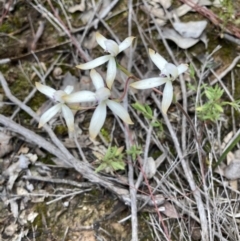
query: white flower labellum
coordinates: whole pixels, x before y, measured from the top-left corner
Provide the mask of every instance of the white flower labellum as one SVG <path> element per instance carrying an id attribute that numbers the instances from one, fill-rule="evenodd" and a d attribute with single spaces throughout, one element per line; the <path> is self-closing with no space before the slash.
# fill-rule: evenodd
<path id="1" fill-rule="evenodd" d="M 181 74 L 185 72 L 188 68 L 189 67 L 185 64 L 181 64 L 178 66 L 174 66 L 176 65 L 167 62 L 162 56 L 151 49 L 149 49 L 149 53 L 150 57 L 154 63 L 159 69 L 161 73 L 160 77 L 150 78 L 135 82 L 130 85 L 132 87 L 138 89 L 145 89 L 152 88 L 165 84 L 164 91 L 163 90 L 162 109 L 163 113 L 166 113 L 168 109 L 171 104 L 173 97 L 173 89 L 172 82 Z"/>
<path id="2" fill-rule="evenodd" d="M 60 90 L 58 91 L 48 86 L 42 84 L 38 82 L 36 82 L 36 87 L 40 92 L 44 94 L 50 98 L 55 102 L 57 102 L 57 104 L 52 107 L 45 112 L 41 117 L 39 123 L 39 128 L 41 127 L 57 114 L 58 112 L 62 111 L 63 116 L 66 122 L 69 132 L 73 132 L 74 130 L 74 118 L 73 114 L 71 110 L 65 103 L 67 103 L 64 98 L 68 96 L 73 90 L 73 86 L 67 86 L 64 90 Z"/>
<path id="3" fill-rule="evenodd" d="M 76 67 L 80 69 L 86 70 L 87 69 L 93 69 L 107 62 L 108 62 L 106 80 L 107 86 L 110 90 L 111 88 L 114 80 L 116 76 L 117 70 L 117 68 L 115 58 L 119 53 L 123 51 L 130 46 L 134 38 L 135 37 L 129 37 L 119 44 L 119 45 L 114 41 L 106 38 L 98 32 L 96 34 L 96 40 L 99 45 L 105 50 L 103 51 L 110 53 L 110 55 L 108 55 L 102 56 L 87 63 L 78 65 Z"/>
<path id="4" fill-rule="evenodd" d="M 107 110 L 107 106 L 111 109 L 113 113 L 120 117 L 125 123 L 129 124 L 133 124 L 128 113 L 125 109 L 121 104 L 109 99 L 109 98 L 111 94 L 110 90 L 104 86 L 104 82 L 103 79 L 99 73 L 94 69 L 93 68 L 90 72 L 90 76 L 93 82 L 94 88 L 95 86 L 96 91 L 95 93 L 90 91 L 79 91 L 67 96 L 64 96 L 64 100 L 68 103 L 83 102 L 90 102 L 94 101 L 98 103 L 98 105 L 94 112 L 94 113 L 90 122 L 89 130 L 91 139 L 95 139 L 98 134 L 100 131 L 105 121 L 107 113 L 106 108 Z"/>

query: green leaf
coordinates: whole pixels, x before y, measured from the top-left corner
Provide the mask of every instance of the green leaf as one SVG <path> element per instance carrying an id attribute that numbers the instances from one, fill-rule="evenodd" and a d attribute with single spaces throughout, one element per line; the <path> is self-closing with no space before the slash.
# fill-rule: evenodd
<path id="1" fill-rule="evenodd" d="M 139 102 L 135 102 L 137 103 L 132 104 L 132 107 L 139 111 L 143 113 L 144 112 L 146 112 L 145 107 L 141 104 Z"/>
<path id="2" fill-rule="evenodd" d="M 217 110 L 218 111 L 222 113 L 223 112 L 223 108 L 218 104 L 215 104 L 214 106 Z"/>
<path id="3" fill-rule="evenodd" d="M 163 125 L 159 122 L 157 121 L 151 124 L 153 127 L 159 127 Z"/>
<path id="4" fill-rule="evenodd" d="M 204 106 L 199 106 L 195 109 L 200 112 L 204 109 Z"/>
<path id="5" fill-rule="evenodd" d="M 196 91 L 197 89 L 197 87 L 196 86 L 189 83 L 187 83 L 187 86 L 189 90 L 191 90 Z"/>
<path id="6" fill-rule="evenodd" d="M 121 162 L 112 162 L 112 165 L 113 169 L 117 171 L 118 170 L 124 170 L 125 168 L 125 163 Z"/>
<path id="7" fill-rule="evenodd" d="M 124 154 L 123 152 L 122 154 L 123 148 L 124 147 L 119 147 L 115 146 L 111 147 L 111 145 L 106 151 L 105 155 L 104 155 L 100 161 L 101 161 L 101 164 L 96 168 L 95 172 L 98 172 L 104 170 L 107 172 L 113 173 L 111 172 L 114 170 L 124 170 L 125 168 L 125 164 L 123 160 Z"/>
<path id="8" fill-rule="evenodd" d="M 132 104 L 133 108 L 141 112 L 147 119 L 151 119 L 153 118 L 152 113 L 152 112 L 151 108 L 147 105 L 143 106 L 143 105 L 137 102 L 134 104 Z"/>
<path id="9" fill-rule="evenodd" d="M 210 88 L 208 88 L 205 90 L 205 94 L 209 100 L 212 100 L 214 98 L 214 94 Z"/>
<path id="10" fill-rule="evenodd" d="M 218 160 L 218 161 L 216 164 L 215 162 L 214 169 L 220 165 L 222 161 L 226 158 L 227 154 L 235 147 L 240 140 L 240 132 L 239 130 L 231 140 L 229 144 L 228 145 L 228 146 L 224 151 Z"/>
<path id="11" fill-rule="evenodd" d="M 131 155 L 132 159 L 135 160 L 136 160 L 137 156 L 141 154 L 142 154 L 142 148 L 138 146 L 134 145 L 130 147 L 130 149 L 126 151 L 128 155 Z"/>
<path id="12" fill-rule="evenodd" d="M 150 116 L 153 116 L 153 114 L 152 110 L 149 105 L 145 105 L 145 108 L 147 112 Z"/>
<path id="13" fill-rule="evenodd" d="M 194 79 L 195 77 L 195 70 L 193 64 L 192 66 L 192 62 L 191 64 L 190 62 L 189 69 L 190 78 Z"/>
<path id="14" fill-rule="evenodd" d="M 107 165 L 104 163 L 103 163 L 96 169 L 95 170 L 96 173 L 101 171 L 105 169 L 106 169 Z"/>

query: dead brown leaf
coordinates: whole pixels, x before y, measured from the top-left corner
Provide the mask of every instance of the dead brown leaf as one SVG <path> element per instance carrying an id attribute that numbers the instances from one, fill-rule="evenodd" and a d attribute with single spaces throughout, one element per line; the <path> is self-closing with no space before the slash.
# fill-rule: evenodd
<path id="1" fill-rule="evenodd" d="M 12 137 L 12 136 L 9 135 L 9 134 L 2 132 L 0 132 L 0 157 L 2 157 L 8 153 L 13 149 L 12 144 L 11 145 L 10 141 Z"/>
<path id="2" fill-rule="evenodd" d="M 13 236 L 13 235 L 17 230 L 18 226 L 19 225 L 15 223 L 11 223 L 10 225 L 5 228 L 4 233 L 5 235 L 9 236 Z"/>
<path id="3" fill-rule="evenodd" d="M 168 217 L 171 218 L 179 218 L 179 215 L 177 211 L 173 205 L 169 202 L 166 202 L 164 203 L 165 211 L 162 212 Z"/>

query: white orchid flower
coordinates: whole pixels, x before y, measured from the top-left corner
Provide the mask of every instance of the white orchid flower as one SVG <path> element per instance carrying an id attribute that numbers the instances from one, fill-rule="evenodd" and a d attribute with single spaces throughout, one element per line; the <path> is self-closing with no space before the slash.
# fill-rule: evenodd
<path id="1" fill-rule="evenodd" d="M 57 104 L 52 107 L 45 112 L 41 117 L 39 123 L 39 128 L 41 127 L 60 111 L 62 111 L 63 116 L 66 122 L 69 132 L 75 131 L 74 130 L 74 116 L 71 110 L 65 103 L 64 97 L 69 95 L 73 90 L 73 86 L 67 86 L 64 90 L 60 90 L 56 91 L 56 90 L 48 86 L 42 84 L 38 82 L 36 82 L 36 87 L 40 92 L 44 94 L 50 98 L 55 102 L 57 102 Z"/>
<path id="2" fill-rule="evenodd" d="M 96 40 L 99 45 L 107 52 L 111 54 L 103 56 L 102 56 L 91 61 L 87 63 L 78 65 L 76 67 L 80 69 L 86 70 L 95 68 L 107 62 L 108 62 L 106 79 L 106 83 L 108 88 L 111 89 L 114 80 L 116 76 L 117 70 L 117 68 L 115 58 L 118 54 L 129 47 L 135 37 L 129 37 L 119 44 L 119 45 L 114 41 L 106 38 L 98 32 L 96 34 Z"/>
<path id="3" fill-rule="evenodd" d="M 111 111 L 122 119 L 125 123 L 129 124 L 133 124 L 128 113 L 125 109 L 121 104 L 109 99 L 109 98 L 111 94 L 110 90 L 104 86 L 104 82 L 101 76 L 96 70 L 92 69 L 90 73 L 91 78 L 96 89 L 96 92 L 84 91 L 86 92 L 90 92 L 83 96 L 82 91 L 74 93 L 66 97 L 65 99 L 68 103 L 77 102 L 93 101 L 97 101 L 98 105 L 93 114 L 90 124 L 89 129 L 90 137 L 94 140 L 100 131 L 105 121 L 107 113 L 106 109 L 107 105 L 111 110 Z"/>
<path id="4" fill-rule="evenodd" d="M 149 54 L 151 59 L 158 68 L 160 69 L 161 73 L 160 77 L 150 78 L 135 82 L 130 85 L 132 87 L 138 89 L 145 89 L 152 88 L 165 84 L 165 86 L 163 92 L 162 105 L 162 109 L 163 113 L 166 113 L 168 109 L 171 104 L 173 97 L 173 87 L 172 82 L 181 74 L 185 72 L 188 68 L 189 67 L 185 64 L 181 64 L 178 66 L 174 66 L 176 65 L 167 62 L 162 56 L 151 49 L 149 49 Z"/>

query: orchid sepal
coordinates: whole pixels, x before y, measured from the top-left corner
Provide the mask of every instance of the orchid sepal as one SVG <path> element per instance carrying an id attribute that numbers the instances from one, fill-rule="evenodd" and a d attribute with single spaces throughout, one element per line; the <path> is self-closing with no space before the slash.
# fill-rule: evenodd
<path id="1" fill-rule="evenodd" d="M 147 89 L 156 87 L 161 85 L 167 82 L 168 80 L 168 78 L 154 77 L 155 78 L 150 78 L 134 82 L 135 83 L 130 84 L 131 87 L 138 89 Z"/>
<path id="2" fill-rule="evenodd" d="M 112 87 L 112 85 L 116 76 L 117 70 L 116 62 L 114 58 L 111 58 L 108 63 L 106 78 L 106 83 L 108 88 L 111 89 Z"/>
<path id="3" fill-rule="evenodd" d="M 159 54 L 153 50 L 151 49 L 149 49 L 149 54 L 151 59 L 156 66 L 162 71 L 165 66 L 167 63 L 167 61 Z"/>
<path id="4" fill-rule="evenodd" d="M 105 43 L 107 40 L 107 38 L 103 36 L 103 35 L 98 32 L 96 34 L 96 40 L 99 45 L 106 51 L 106 48 Z"/>
<path id="5" fill-rule="evenodd" d="M 92 69 L 97 67 L 107 62 L 112 56 L 110 55 L 106 55 L 102 56 L 91 61 L 83 64 L 77 65 L 76 67 L 83 70 Z"/>
<path id="6" fill-rule="evenodd" d="M 38 129 L 39 128 L 40 128 L 45 124 L 61 110 L 61 106 L 62 104 L 60 103 L 56 105 L 55 105 L 46 111 L 41 117 L 39 121 Z"/>
<path id="7" fill-rule="evenodd" d="M 47 96 L 50 98 L 53 98 L 54 94 L 56 91 L 56 90 L 48 86 L 42 84 L 38 82 L 35 82 L 35 85 L 38 90 L 38 91 Z"/>
<path id="8" fill-rule="evenodd" d="M 65 102 L 68 103 L 78 103 L 89 102 L 96 101 L 95 93 L 90 91 L 79 91 L 74 93 L 63 97 Z"/>
<path id="9" fill-rule="evenodd" d="M 74 116 L 72 111 L 68 106 L 64 105 L 62 105 L 62 113 L 64 118 L 66 122 L 66 124 L 68 128 L 69 132 L 73 132 L 74 130 Z"/>
<path id="10" fill-rule="evenodd" d="M 65 87 L 67 88 L 64 89 L 64 91 L 66 94 L 71 94 L 74 89 L 74 87 L 69 85 Z"/>
<path id="11" fill-rule="evenodd" d="M 95 110 L 91 119 L 89 129 L 90 138 L 95 139 L 98 134 L 100 131 L 105 121 L 107 112 L 106 111 L 106 102 L 101 102 Z"/>
<path id="12" fill-rule="evenodd" d="M 162 111 L 165 115 L 167 112 L 167 111 L 169 108 L 172 102 L 173 96 L 173 86 L 171 82 L 166 82 L 163 93 L 162 104 Z"/>
<path id="13" fill-rule="evenodd" d="M 179 75 L 183 73 L 188 70 L 188 65 L 186 64 L 179 64 L 181 65 L 177 66 L 178 72 Z"/>
<path id="14" fill-rule="evenodd" d="M 116 102 L 112 100 L 107 100 L 106 105 L 110 108 L 112 112 L 122 119 L 125 123 L 130 124 L 134 124 L 131 119 L 128 113 L 124 107 L 119 103 Z"/>
<path id="15" fill-rule="evenodd" d="M 92 80 L 93 84 L 96 89 L 97 90 L 103 87 L 104 87 L 104 82 L 102 76 L 94 69 L 93 68 L 90 72 L 90 76 Z"/>
<path id="16" fill-rule="evenodd" d="M 135 38 L 136 37 L 131 36 L 129 37 L 128 37 L 119 44 L 119 53 L 123 51 L 129 47 L 130 47 L 132 43 Z"/>

